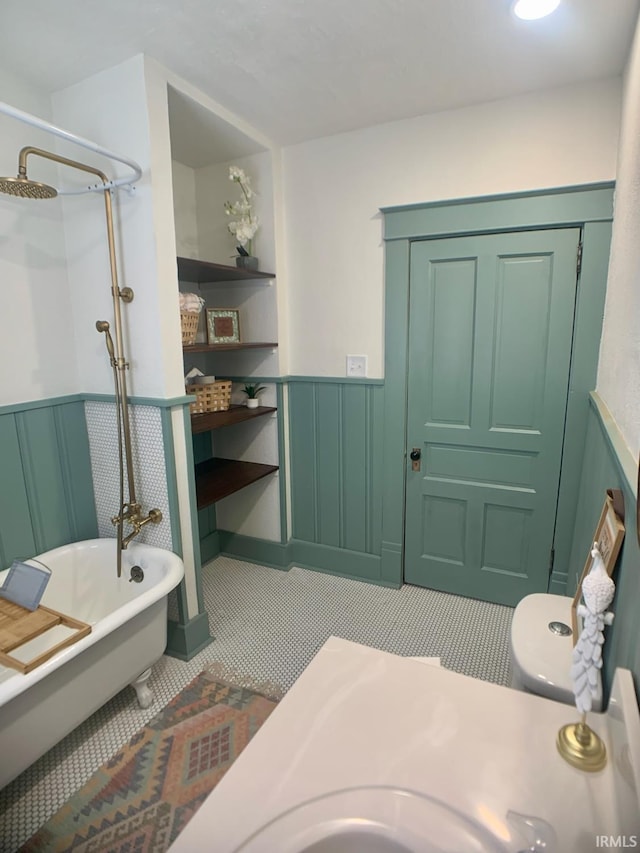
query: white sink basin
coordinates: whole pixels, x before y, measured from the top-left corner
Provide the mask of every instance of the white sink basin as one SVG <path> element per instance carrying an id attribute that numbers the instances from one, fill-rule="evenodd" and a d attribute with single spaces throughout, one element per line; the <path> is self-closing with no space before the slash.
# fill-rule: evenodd
<path id="1" fill-rule="evenodd" d="M 256 832 L 237 849 L 236 853 L 362 853 L 479 853 L 503 853 L 507 849 L 485 829 L 437 800 L 413 791 L 383 786 L 374 786 L 339 790 L 305 802 L 280 815 Z"/>

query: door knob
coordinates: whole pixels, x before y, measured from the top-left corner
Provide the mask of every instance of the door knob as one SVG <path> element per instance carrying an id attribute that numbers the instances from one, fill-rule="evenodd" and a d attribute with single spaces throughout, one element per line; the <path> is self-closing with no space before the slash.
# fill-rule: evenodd
<path id="1" fill-rule="evenodd" d="M 421 450 L 418 448 L 413 448 L 411 452 L 410 453 L 410 459 L 415 462 L 421 459 Z"/>

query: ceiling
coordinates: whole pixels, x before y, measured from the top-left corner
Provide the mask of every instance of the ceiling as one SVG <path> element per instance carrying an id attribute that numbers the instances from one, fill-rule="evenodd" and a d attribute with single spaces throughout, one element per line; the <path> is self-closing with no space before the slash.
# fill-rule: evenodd
<path id="1" fill-rule="evenodd" d="M 564 0 L 552 17 L 536 22 L 517 21 L 510 12 L 510 0 L 179 0 L 32 0 L 0 0 L 0 66 L 44 90 L 54 92 L 140 53 L 148 54 L 277 143 L 285 145 L 381 123 L 464 106 L 518 94 L 618 75 L 623 69 L 638 14 L 639 0 Z"/>

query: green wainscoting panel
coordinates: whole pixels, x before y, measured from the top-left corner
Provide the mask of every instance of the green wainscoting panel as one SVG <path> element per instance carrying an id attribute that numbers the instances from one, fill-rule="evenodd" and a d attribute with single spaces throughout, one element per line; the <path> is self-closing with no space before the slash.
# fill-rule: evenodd
<path id="1" fill-rule="evenodd" d="M 379 557 L 381 552 L 382 476 L 381 465 L 384 387 L 377 381 L 367 384 L 323 379 L 317 381 L 311 377 L 289 380 L 289 459 L 291 486 L 292 543 L 308 543 L 329 549 L 332 555 L 344 550 L 348 555 L 363 554 Z M 379 560 L 358 560 L 363 566 L 344 571 L 342 565 L 337 573 L 373 579 L 371 566 L 375 564 L 374 578 L 379 580 Z M 348 556 L 348 564 L 355 562 L 355 557 Z M 296 545 L 296 561 L 301 548 Z"/>
<path id="2" fill-rule="evenodd" d="M 94 492 L 90 466 L 90 452 L 83 401 L 56 406 L 53 410 L 55 422 L 58 447 L 72 541 L 77 541 L 97 537 L 97 523 L 94 499 Z"/>
<path id="3" fill-rule="evenodd" d="M 0 415 L 0 466 L 2 470 L 2 487 L 0 491 L 0 546 L 1 568 L 7 568 L 15 558 L 32 556 L 38 552 L 30 516 L 29 501 L 22 465 L 21 453 L 17 432 L 15 416 L 11 414 Z"/>
<path id="4" fill-rule="evenodd" d="M 293 384 L 289 386 L 289 463 L 290 467 L 292 530 L 293 536 L 303 541 L 315 542 L 319 540 L 318 507 L 318 481 L 317 468 L 320 461 L 317 455 L 317 436 L 316 385 L 311 382 Z"/>
<path id="5" fill-rule="evenodd" d="M 587 433 L 584 449 L 584 459 L 569 568 L 569 578 L 566 593 L 573 596 L 591 545 L 593 535 L 600 516 L 607 489 L 622 489 L 625 500 L 625 536 L 616 570 L 613 575 L 616 586 L 616 593 L 611 609 L 615 615 L 613 625 L 605 629 L 604 660 L 604 684 L 607 698 L 616 666 L 632 670 L 637 695 L 640 701 L 640 646 L 638 626 L 638 611 L 640 607 L 640 555 L 635 520 L 636 483 L 625 476 L 625 462 L 617 452 L 607 411 L 594 394 L 589 407 Z"/>
<path id="6" fill-rule="evenodd" d="M 0 414 L 0 468 L 3 472 L 3 486 L 0 498 L 0 551 L 3 567 L 18 557 L 25 558 L 73 541 L 93 538 L 98 535 L 91 471 L 89 448 L 83 402 L 74 398 L 68 402 L 56 399 L 51 406 L 40 400 L 38 405 L 25 404 L 22 410 L 14 404 L 9 412 L 5 407 Z"/>
<path id="7" fill-rule="evenodd" d="M 383 444 L 384 380 L 367 378 L 290 376 L 286 377 L 260 377 L 260 382 L 277 384 L 279 428 L 281 542 L 244 536 L 217 529 L 215 505 L 197 512 L 202 564 L 221 554 L 285 570 L 294 565 L 398 586 L 396 578 L 384 579 L 381 575 L 383 468 L 381 464 Z M 195 463 L 212 456 L 211 433 L 193 435 L 193 455 Z M 287 474 L 290 478 L 291 512 L 291 533 L 287 535 Z M 288 425 L 288 454 L 285 450 L 285 417 Z"/>

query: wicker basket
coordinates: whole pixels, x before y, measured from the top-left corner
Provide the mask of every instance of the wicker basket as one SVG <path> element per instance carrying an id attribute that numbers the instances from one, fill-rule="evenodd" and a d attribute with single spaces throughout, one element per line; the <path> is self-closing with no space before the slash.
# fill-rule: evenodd
<path id="1" fill-rule="evenodd" d="M 200 312 L 189 312 L 181 311 L 180 314 L 181 321 L 182 341 L 183 346 L 195 344 L 196 335 L 200 316 Z"/>
<path id="2" fill-rule="evenodd" d="M 209 412 L 224 411 L 228 410 L 231 402 L 231 394 L 232 382 L 224 380 L 207 384 L 187 385 L 186 390 L 187 394 L 195 395 L 197 399 L 194 403 L 190 404 L 190 410 L 191 414 L 201 414 Z"/>

